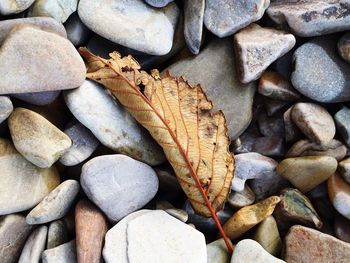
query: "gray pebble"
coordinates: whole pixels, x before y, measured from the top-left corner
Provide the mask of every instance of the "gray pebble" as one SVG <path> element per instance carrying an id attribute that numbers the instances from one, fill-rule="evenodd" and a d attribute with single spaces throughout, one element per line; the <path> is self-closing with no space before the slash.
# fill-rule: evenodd
<path id="1" fill-rule="evenodd" d="M 205 0 L 185 0 L 184 7 L 184 17 L 185 21 L 184 30 L 184 34 L 187 45 L 190 51 L 194 54 L 198 54 L 199 52 L 202 40 L 203 24 L 204 13 L 205 5 Z"/>
<path id="2" fill-rule="evenodd" d="M 18 263 L 36 263 L 40 262 L 42 252 L 44 252 L 47 235 L 48 230 L 47 226 L 41 226 L 39 227 L 33 231 L 27 240 L 21 253 Z"/>
<path id="3" fill-rule="evenodd" d="M 0 96 L 0 124 L 5 120 L 6 120 L 11 113 L 12 113 L 13 109 L 13 105 L 9 97 L 5 96 Z"/>

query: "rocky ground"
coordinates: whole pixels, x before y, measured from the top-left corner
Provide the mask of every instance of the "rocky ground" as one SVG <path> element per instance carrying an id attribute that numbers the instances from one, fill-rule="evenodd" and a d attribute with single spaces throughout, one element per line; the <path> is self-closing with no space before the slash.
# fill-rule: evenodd
<path id="1" fill-rule="evenodd" d="M 87 263 L 192 262 L 207 263 L 346 263 L 350 262 L 350 77 L 350 0 L 209 0 L 0 0 L 0 262 Z M 235 246 L 231 257 L 213 219 L 203 217 L 195 213 L 180 186 L 161 149 L 144 128 L 99 84 L 86 79 L 86 67 L 76 48 L 83 46 L 99 56 L 107 58 L 109 52 L 116 50 L 124 55 L 132 54 L 146 70 L 157 68 L 161 71 L 184 77 L 192 84 L 200 83 L 216 109 L 221 109 L 226 116 L 232 151 L 235 155 L 236 169 L 226 207 L 217 214 L 227 235 Z"/>

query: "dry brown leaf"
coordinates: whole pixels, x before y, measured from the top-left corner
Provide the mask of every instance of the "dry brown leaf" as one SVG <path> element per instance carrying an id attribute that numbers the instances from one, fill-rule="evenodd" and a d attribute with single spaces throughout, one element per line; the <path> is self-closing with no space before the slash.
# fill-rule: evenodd
<path id="1" fill-rule="evenodd" d="M 173 78 L 169 73 L 161 79 L 157 70 L 152 71 L 151 75 L 141 70 L 139 64 L 130 55 L 122 58 L 118 52 L 110 53 L 111 59 L 107 60 L 91 54 L 87 49 L 81 47 L 80 52 L 87 62 L 88 72 L 87 77 L 104 85 L 135 118 L 138 122 L 146 128 L 152 136 L 162 147 L 168 160 L 171 164 L 184 191 L 188 197 L 195 211 L 200 214 L 207 217 L 212 216 L 221 228 L 216 216 L 216 212 L 222 209 L 227 198 L 234 173 L 234 158 L 228 149 L 230 141 L 227 135 L 226 119 L 221 111 L 212 113 L 212 104 L 208 99 L 200 86 L 192 87 L 182 78 Z"/>

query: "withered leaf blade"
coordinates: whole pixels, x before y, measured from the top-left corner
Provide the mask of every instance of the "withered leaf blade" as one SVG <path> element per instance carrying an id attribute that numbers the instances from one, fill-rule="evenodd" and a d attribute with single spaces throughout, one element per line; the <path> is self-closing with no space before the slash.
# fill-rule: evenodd
<path id="1" fill-rule="evenodd" d="M 209 217 L 213 215 L 212 211 L 216 212 L 222 209 L 227 198 L 234 173 L 234 159 L 228 148 L 230 143 L 227 133 L 225 117 L 221 111 L 212 113 L 212 104 L 208 99 L 200 86 L 192 87 L 182 78 L 174 78 L 168 73 L 164 78 L 160 77 L 158 71 L 154 70 L 151 74 L 139 70 L 141 66 L 130 56 L 122 58 L 118 52 L 110 53 L 111 59 L 107 60 L 94 55 L 84 48 L 80 48 L 80 52 L 87 62 L 88 73 L 87 77 L 104 85 L 135 118 L 138 122 L 146 128 L 152 136 L 162 147 L 168 160 L 171 164 L 184 191 L 188 197 L 195 211 L 204 216 Z"/>

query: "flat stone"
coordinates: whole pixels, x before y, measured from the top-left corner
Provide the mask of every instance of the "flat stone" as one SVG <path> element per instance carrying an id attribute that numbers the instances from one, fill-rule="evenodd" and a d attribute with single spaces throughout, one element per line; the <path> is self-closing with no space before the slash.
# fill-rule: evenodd
<path id="1" fill-rule="evenodd" d="M 350 184 L 349 184 L 345 181 L 338 175 L 337 174 L 333 174 L 328 180 L 327 182 L 328 190 L 329 197 L 334 207 L 339 213 L 345 217 L 350 220 Z"/>
<path id="2" fill-rule="evenodd" d="M 347 146 L 350 146 L 350 116 L 349 118 L 350 111 L 347 107 L 343 106 L 343 108 L 337 112 L 334 116 L 334 119 L 338 130 Z"/>
<path id="3" fill-rule="evenodd" d="M 42 224 L 50 222 L 61 218 L 67 214 L 79 192 L 79 183 L 75 180 L 69 180 L 65 181 L 58 186 L 53 190 L 34 208 L 30 211 L 26 218 L 27 224 Z"/>
<path id="4" fill-rule="evenodd" d="M 207 247 L 207 263 L 229 263 L 230 261 L 230 256 L 227 250 L 227 247 L 225 243 L 224 239 L 221 238 L 208 244 Z"/>
<path id="5" fill-rule="evenodd" d="M 302 137 L 302 134 L 298 127 L 293 121 L 291 115 L 291 111 L 292 113 L 293 106 L 284 112 L 283 116 L 285 127 L 285 138 L 286 142 L 293 142 L 297 140 Z"/>
<path id="6" fill-rule="evenodd" d="M 250 262 L 261 263 L 286 263 L 286 262 L 275 257 L 270 254 L 257 242 L 253 240 L 249 239 L 245 239 L 241 241 L 236 245 L 236 246 L 230 262 L 231 263 L 246 263 Z"/>
<path id="7" fill-rule="evenodd" d="M 59 184 L 60 179 L 57 170 L 53 167 L 45 169 L 39 168 L 29 162 L 20 155 L 9 141 L 0 138 L 0 166 L 2 171 L 0 174 L 0 215 L 4 215 L 27 210 L 32 208 L 36 205 Z"/>
<path id="8" fill-rule="evenodd" d="M 154 7 L 155 7 L 159 8 L 164 7 L 170 3 L 174 1 L 175 0 L 145 0 L 146 3 Z"/>
<path id="9" fill-rule="evenodd" d="M 48 230 L 47 226 L 41 226 L 37 228 L 37 229 L 33 231 L 27 240 L 21 253 L 18 263 L 36 263 L 40 261 L 43 250 L 44 252 L 47 235 Z"/>
<path id="10" fill-rule="evenodd" d="M 28 160 L 34 164 L 42 168 L 46 168 L 50 167 L 68 150 L 72 143 L 69 137 L 46 119 L 36 112 L 22 108 L 16 108 L 9 118 L 8 123 L 13 142 L 17 150 Z"/>
<path id="11" fill-rule="evenodd" d="M 97 34 L 114 42 L 148 54 L 159 55 L 165 55 L 171 50 L 175 29 L 179 15 L 179 10 L 174 2 L 161 9 L 156 9 L 149 6 L 141 0 L 118 1 L 100 0 L 83 0 L 79 2 L 78 12 L 79 16 L 85 25 Z"/>
<path id="12" fill-rule="evenodd" d="M 67 37 L 71 42 L 74 46 L 80 46 L 87 42 L 88 39 L 91 33 L 90 31 L 83 23 L 76 12 L 69 17 L 64 26 L 67 32 Z"/>
<path id="13" fill-rule="evenodd" d="M 16 263 L 21 253 L 21 251 L 25 243 L 33 228 L 33 227 L 27 224 L 24 216 L 17 214 L 9 214 L 11 215 L 4 216 L 0 218 L 0 248 L 1 246 L 0 255 L 0 261 L 5 263 Z"/>
<path id="14" fill-rule="evenodd" d="M 146 164 L 133 159 L 124 155 L 117 154 L 115 155 L 105 155 L 94 158 L 84 164 L 80 180 L 82 188 L 90 200 L 91 200 L 106 214 L 111 221 L 115 222 L 120 220 L 129 214 L 141 208 L 149 202 L 154 197 L 158 190 L 158 179 L 154 170 Z"/>
<path id="15" fill-rule="evenodd" d="M 285 245 L 284 260 L 290 263 L 311 262 L 324 263 L 328 263 L 332 262 L 336 263 L 346 263 L 350 257 L 350 244 L 337 239 L 332 236 L 325 234 L 313 229 L 301 226 L 293 226 L 290 230 L 288 234 L 285 239 Z"/>
<path id="16" fill-rule="evenodd" d="M 273 216 L 269 216 L 260 223 L 257 228 L 254 234 L 253 239 L 259 243 L 266 251 L 272 255 L 277 256 L 278 256 L 282 248 L 282 242 L 277 225 L 276 221 Z"/>
<path id="17" fill-rule="evenodd" d="M 341 142 L 337 140 L 333 139 L 329 142 L 329 143 L 321 145 L 310 141 L 308 140 L 300 140 L 293 144 L 286 154 L 287 158 L 291 157 L 308 156 L 329 156 L 333 157 L 339 161 L 343 160 L 346 155 L 347 151 L 347 149 L 345 145 Z"/>
<path id="18" fill-rule="evenodd" d="M 252 117 L 252 107 L 256 84 L 252 83 L 245 85 L 241 84 L 237 76 L 231 39 L 222 40 L 218 39 L 209 43 L 207 47 L 196 56 L 183 59 L 169 66 L 163 73 L 168 70 L 175 76 L 184 76 L 192 86 L 200 83 L 208 97 L 213 103 L 214 111 L 221 109 L 224 113 L 227 121 L 228 133 L 231 139 L 236 139 L 248 126 Z M 203 65 L 206 65 L 206 71 L 203 70 Z M 219 80 L 220 85 L 217 84 Z"/>
<path id="19" fill-rule="evenodd" d="M 103 145 L 113 150 L 130 156 L 137 159 L 153 165 L 161 164 L 165 159 L 164 154 L 161 149 L 154 141 L 145 129 L 140 126 L 134 118 L 107 93 L 100 85 L 95 82 L 86 80 L 79 88 L 64 93 L 67 106 L 79 122 L 89 129 Z"/>
<path id="20" fill-rule="evenodd" d="M 350 33 L 346 33 L 340 38 L 337 44 L 338 53 L 345 61 L 350 62 Z"/>
<path id="21" fill-rule="evenodd" d="M 310 200 L 297 189 L 287 188 L 282 191 L 280 197 L 281 201 L 276 207 L 274 213 L 276 219 L 278 223 L 279 228 L 282 233 L 286 233 L 291 226 L 296 224 L 314 227 L 321 229 L 323 225 L 320 217 L 317 213 Z"/>
<path id="22" fill-rule="evenodd" d="M 206 0 L 206 6 L 205 10 L 204 21 L 205 25 L 211 32 L 220 37 L 228 36 L 233 34 L 239 30 L 260 19 L 263 15 L 266 9 L 270 5 L 270 0 L 239 0 L 235 1 L 225 0 Z"/>
<path id="23" fill-rule="evenodd" d="M 6 120 L 11 113 L 12 113 L 13 109 L 13 105 L 9 97 L 4 96 L 0 96 L 0 124 L 5 120 Z"/>
<path id="24" fill-rule="evenodd" d="M 238 192 L 236 191 L 231 191 L 227 200 L 228 204 L 234 208 L 240 208 L 253 204 L 255 200 L 255 194 L 247 184 L 245 184 L 243 191 Z"/>
<path id="25" fill-rule="evenodd" d="M 0 94 L 21 93 L 72 89 L 82 84 L 85 79 L 86 71 L 84 63 L 74 46 L 66 39 L 54 33 L 41 30 L 33 26 L 25 25 L 17 25 L 8 35 L 0 49 L 0 74 L 2 77 L 0 83 Z M 18 72 L 25 72 L 25 74 L 18 74 Z M 38 82 L 37 76 L 42 80 Z"/>
<path id="26" fill-rule="evenodd" d="M 251 179 L 262 178 L 266 176 L 271 173 L 276 173 L 275 169 L 278 163 L 271 158 L 262 155 L 258 153 L 250 152 L 252 153 L 247 153 L 239 154 L 234 156 L 235 160 L 236 169 L 235 170 L 235 175 L 232 181 L 231 188 L 233 190 L 239 192 L 243 191 L 246 180 Z"/>
<path id="27" fill-rule="evenodd" d="M 11 96 L 15 98 L 26 102 L 31 104 L 40 106 L 47 105 L 51 103 L 56 100 L 61 93 L 61 91 L 57 90 L 55 91 L 48 91 L 40 92 L 28 93 L 24 93 L 12 94 Z"/>
<path id="28" fill-rule="evenodd" d="M 68 18 L 71 14 L 77 10 L 78 0 L 36 0 L 29 10 L 29 16 L 36 17 L 44 16 L 45 17 L 51 17 L 60 22 L 64 23 Z"/>
<path id="29" fill-rule="evenodd" d="M 2 43 L 7 37 L 12 30 L 17 26 L 23 24 L 34 26 L 40 28 L 41 30 L 50 32 L 55 33 L 65 38 L 67 37 L 67 35 L 65 29 L 62 24 L 55 20 L 55 19 L 47 17 L 31 17 L 29 18 L 23 18 L 11 19 L 0 21 L 0 43 Z"/>
<path id="30" fill-rule="evenodd" d="M 341 58 L 336 51 L 336 40 L 329 37 L 321 37 L 310 41 L 302 45 L 294 52 L 293 63 L 295 65 L 294 70 L 291 76 L 291 80 L 294 87 L 301 93 L 307 97 L 320 102 L 333 103 L 337 102 L 350 101 L 350 65 L 341 59 Z"/>
<path id="31" fill-rule="evenodd" d="M 36 0 L 25 0 L 21 1 L 15 0 L 3 0 L 0 5 L 0 14 L 5 15 L 16 14 L 21 12 L 25 10 L 30 7 L 30 5 Z"/>
<path id="32" fill-rule="evenodd" d="M 336 214 L 334 225 L 334 233 L 337 238 L 348 243 L 350 243 L 350 227 L 349 220 L 342 216 L 338 214 L 337 216 Z"/>
<path id="33" fill-rule="evenodd" d="M 73 166 L 79 164 L 84 161 L 91 156 L 91 155 L 97 148 L 99 144 L 98 140 L 94 136 L 87 128 L 77 121 L 74 121 L 69 124 L 64 131 L 70 138 L 72 141 L 72 146 L 61 156 L 60 161 L 63 165 L 68 166 Z"/>
<path id="34" fill-rule="evenodd" d="M 244 207 L 237 211 L 223 226 L 224 231 L 230 239 L 235 239 L 240 236 L 272 214 L 274 210 L 276 205 L 281 199 L 277 196 L 272 196 L 256 204 Z"/>
<path id="35" fill-rule="evenodd" d="M 149 262 L 160 263 L 165 261 L 168 262 L 192 262 L 205 263 L 207 259 L 205 238 L 203 234 L 197 230 L 168 215 L 168 214 L 163 211 L 157 210 L 139 216 L 128 223 L 127 230 L 127 242 L 128 244 L 127 251 L 129 262 L 141 263 L 142 262 Z"/>
<path id="36" fill-rule="evenodd" d="M 343 177 L 344 180 L 350 184 L 350 157 L 349 157 L 339 162 L 338 166 L 338 170 L 339 174 Z"/>
<path id="37" fill-rule="evenodd" d="M 66 224 L 63 220 L 58 220 L 51 223 L 50 223 L 48 231 L 48 235 L 47 240 L 46 249 L 50 249 L 56 247 L 65 243 L 68 241 L 68 230 Z"/>
<path id="38" fill-rule="evenodd" d="M 202 40 L 203 24 L 205 5 L 205 0 L 186 0 L 184 3 L 184 20 L 185 18 L 184 25 L 184 34 L 187 46 L 193 54 L 198 54 L 199 52 Z"/>
<path id="39" fill-rule="evenodd" d="M 271 71 L 265 71 L 260 78 L 258 88 L 258 92 L 262 95 L 273 99 L 285 101 L 297 101 L 301 99 L 301 95 L 293 88 L 290 82 L 277 72 Z"/>
<path id="40" fill-rule="evenodd" d="M 336 0 L 334 1 L 323 1 L 318 0 L 314 1 L 273 1 L 267 11 L 267 13 L 273 21 L 279 24 L 287 23 L 294 33 L 302 37 L 309 37 L 323 35 L 341 31 L 349 30 L 350 28 L 349 24 L 350 20 L 349 13 L 349 6 L 347 1 Z"/>
<path id="41" fill-rule="evenodd" d="M 326 144 L 330 142 L 333 138 L 335 134 L 336 130 L 334 121 L 332 117 L 325 108 L 313 103 L 298 103 L 292 108 L 291 117 L 294 122 L 298 127 L 310 140 L 315 142 L 319 144 Z"/>
<path id="42" fill-rule="evenodd" d="M 75 209 L 75 223 L 76 241 L 77 259 L 79 263 L 100 263 L 102 259 L 102 248 L 106 232 L 107 232 L 109 227 L 106 219 L 103 213 L 93 204 L 87 200 L 80 200 L 77 205 Z"/>
<path id="43" fill-rule="evenodd" d="M 128 223 L 138 217 L 146 213 L 151 212 L 151 210 L 141 210 L 134 212 L 125 217 L 107 232 L 105 239 L 105 244 L 103 250 L 103 256 L 104 260 L 108 263 L 129 263 L 128 257 L 127 250 L 128 243 L 127 245 L 127 233 Z"/>
<path id="44" fill-rule="evenodd" d="M 305 193 L 311 190 L 320 184 L 328 179 L 336 170 L 337 166 L 337 162 L 335 158 L 327 156 L 306 156 L 304 157 L 287 158 L 280 162 L 276 169 L 279 174 L 287 179 L 297 188 L 302 192 Z"/>
<path id="45" fill-rule="evenodd" d="M 240 79 L 244 84 L 258 79 L 268 67 L 277 59 L 285 54 L 293 48 L 296 42 L 295 36 L 284 31 L 278 30 L 271 28 L 265 28 L 253 23 L 236 34 L 234 36 L 234 42 L 236 57 L 239 64 Z"/>
<path id="46" fill-rule="evenodd" d="M 45 263 L 63 263 L 61 262 L 70 263 L 75 263 L 77 262 L 76 255 L 75 240 L 63 244 L 54 248 L 45 250 L 42 254 L 42 262 Z"/>

